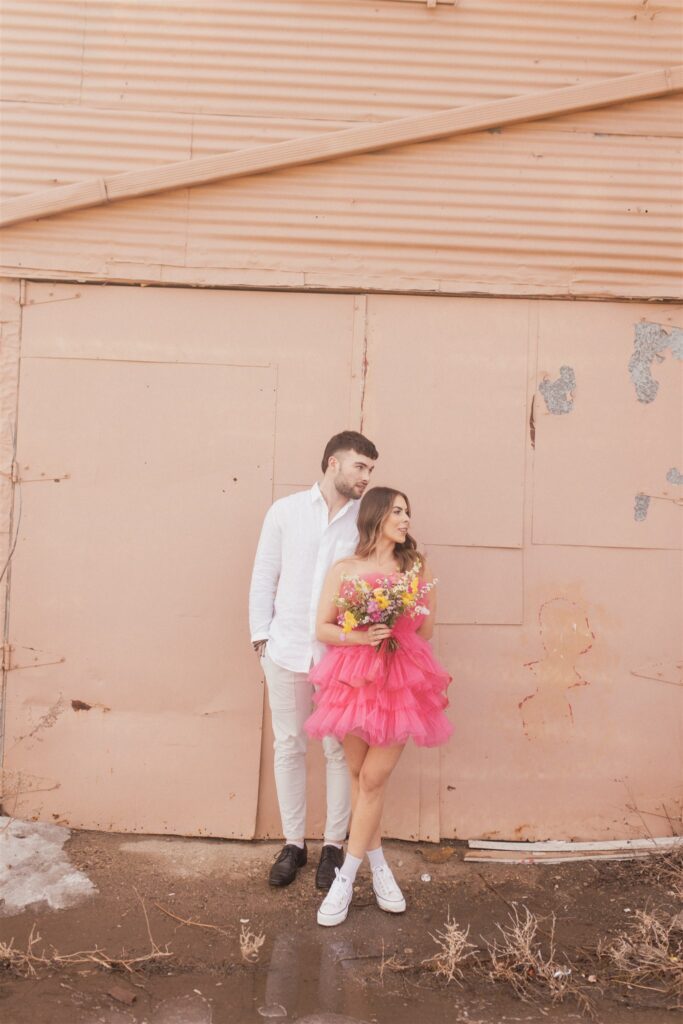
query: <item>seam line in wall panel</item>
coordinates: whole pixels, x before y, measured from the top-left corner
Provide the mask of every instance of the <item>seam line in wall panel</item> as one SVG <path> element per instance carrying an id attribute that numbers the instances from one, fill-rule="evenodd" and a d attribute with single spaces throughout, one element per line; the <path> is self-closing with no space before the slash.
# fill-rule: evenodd
<path id="1" fill-rule="evenodd" d="M 5 569 L 4 614 L 3 645 L 9 643 L 10 629 L 10 605 L 12 562 L 18 540 L 18 532 L 21 515 L 22 492 L 20 479 L 11 488 L 8 534 L 7 563 Z M 17 327 L 18 331 L 17 349 L 15 355 L 17 362 L 16 378 L 17 384 L 13 415 L 13 422 L 12 467 L 16 465 L 18 449 L 18 424 L 21 366 L 21 349 L 24 303 L 26 282 L 22 279 L 19 283 L 20 297 Z M 3 664 L 0 691 L 0 772 L 4 765 L 6 713 L 9 667 Z M 15 504 L 18 497 L 19 511 L 15 521 Z M 13 541 L 15 526 L 17 533 Z"/>
<path id="2" fill-rule="evenodd" d="M 0 265 L 0 276 L 15 279 L 19 277 L 30 282 L 62 284 L 66 283 L 129 287 L 148 287 L 202 290 L 328 294 L 359 294 L 359 285 L 339 286 L 334 285 L 306 287 L 303 282 L 290 285 L 276 284 L 216 283 L 179 281 L 140 277 L 132 278 L 107 277 L 95 272 L 90 276 L 88 272 L 66 271 L 63 276 L 55 276 L 55 269 L 30 268 L 5 265 Z M 683 294 L 660 295 L 653 297 L 638 295 L 610 295 L 590 293 L 580 294 L 568 292 L 545 293 L 531 290 L 522 292 L 500 292 L 489 290 L 435 290 L 433 285 L 422 288 L 363 287 L 363 295 L 432 295 L 444 297 L 503 299 L 530 299 L 540 301 L 562 301 L 599 302 L 659 305 L 683 305 Z M 158 264 L 160 271 L 176 272 L 180 269 L 177 265 Z M 223 268 L 201 267 L 202 274 Z"/>
<path id="3" fill-rule="evenodd" d="M 273 426 L 272 467 L 271 468 L 271 502 L 275 502 L 276 472 L 276 447 L 277 433 L 278 411 L 279 387 L 279 364 L 274 362 L 273 367 L 275 374 L 274 403 Z M 256 825 L 256 818 L 254 824 L 254 832 Z M 257 809 L 258 807 L 258 798 L 257 800 Z"/>
<path id="4" fill-rule="evenodd" d="M 368 298 L 366 294 L 364 297 L 364 317 L 362 358 L 361 365 L 362 369 L 361 374 L 361 391 L 360 414 L 360 432 L 362 433 L 364 428 L 365 410 L 365 403 L 368 368 Z"/>

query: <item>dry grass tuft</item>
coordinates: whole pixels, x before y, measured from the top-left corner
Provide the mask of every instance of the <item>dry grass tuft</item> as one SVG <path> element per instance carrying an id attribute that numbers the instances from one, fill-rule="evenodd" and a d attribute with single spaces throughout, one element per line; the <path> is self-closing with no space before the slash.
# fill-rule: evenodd
<path id="1" fill-rule="evenodd" d="M 256 963 L 259 959 L 261 948 L 265 941 L 265 934 L 261 933 L 257 934 L 251 931 L 246 923 L 242 922 L 239 939 L 240 951 L 243 961 L 250 963 Z"/>
<path id="2" fill-rule="evenodd" d="M 659 878 L 682 903 L 683 901 L 683 849 L 679 848 L 659 856 Z"/>
<path id="3" fill-rule="evenodd" d="M 655 889 L 661 889 L 683 902 L 683 847 L 677 847 L 666 851 L 654 851 L 637 860 L 625 862 L 622 870 L 626 870 L 628 864 L 628 871 L 637 879 Z"/>
<path id="4" fill-rule="evenodd" d="M 671 999 L 676 1008 L 683 1007 L 683 929 L 679 923 L 679 915 L 666 923 L 656 913 L 638 910 L 631 927 L 606 944 L 602 944 L 598 950 L 599 956 L 607 960 L 616 973 L 616 980 L 633 987 L 642 988 L 662 994 Z"/>
<path id="5" fill-rule="evenodd" d="M 103 950 L 97 947 L 68 954 L 60 954 L 54 947 L 46 948 L 42 943 L 42 938 L 33 925 L 24 950 L 16 947 L 12 938 L 8 943 L 0 942 L 0 970 L 24 977 L 36 977 L 41 970 L 61 969 L 81 965 L 93 965 L 111 971 L 118 971 L 132 973 L 143 970 L 149 970 L 170 959 L 172 955 L 166 946 L 162 951 L 153 941 L 150 953 L 136 957 L 111 957 Z"/>
<path id="6" fill-rule="evenodd" d="M 486 943 L 490 959 L 488 974 L 491 980 L 508 984 L 519 998 L 528 1002 L 535 1002 L 540 995 L 548 996 L 553 1004 L 561 1002 L 569 996 L 575 999 L 586 1014 L 594 1016 L 592 1003 L 575 979 L 576 971 L 566 958 L 561 962 L 557 955 L 554 936 L 555 926 L 554 916 L 544 945 L 539 937 L 540 925 L 537 917 L 525 906 L 521 912 L 517 907 L 513 907 L 509 925 L 497 925 L 501 938 Z"/>
<path id="7" fill-rule="evenodd" d="M 454 981 L 461 986 L 463 975 L 462 965 L 475 953 L 477 947 L 468 941 L 469 927 L 463 931 L 456 920 L 451 918 L 449 913 L 442 931 L 437 930 L 435 934 L 430 933 L 430 937 L 439 947 L 439 951 L 431 957 L 423 960 L 422 964 L 426 966 L 438 976 L 445 978 L 447 983 Z"/>
<path id="8" fill-rule="evenodd" d="M 382 938 L 382 947 L 381 960 L 379 970 L 379 979 L 382 985 L 384 985 L 384 974 L 386 970 L 393 973 L 401 973 L 413 970 L 413 964 L 401 957 L 396 953 L 392 954 L 390 957 L 386 957 L 384 940 Z"/>

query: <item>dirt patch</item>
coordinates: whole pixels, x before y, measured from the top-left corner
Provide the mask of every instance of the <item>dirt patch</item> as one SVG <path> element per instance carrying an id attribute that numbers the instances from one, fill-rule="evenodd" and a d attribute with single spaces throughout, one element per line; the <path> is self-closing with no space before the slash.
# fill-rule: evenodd
<path id="1" fill-rule="evenodd" d="M 597 1019 L 608 1024 L 669 1024 L 677 995 L 650 975 L 631 976 L 603 951 L 638 923 L 638 912 L 654 915 L 668 927 L 681 910 L 681 864 L 668 857 L 650 861 L 514 866 L 464 863 L 462 844 L 443 845 L 452 855 L 406 843 L 389 842 L 386 851 L 409 903 L 406 914 L 393 916 L 377 910 L 366 870 L 360 875 L 349 919 L 340 928 L 322 929 L 314 921 L 320 897 L 313 884 L 319 845 L 311 843 L 309 863 L 291 887 L 275 891 L 266 886 L 267 871 L 279 844 L 114 835 L 75 832 L 65 847 L 71 862 L 95 883 L 98 893 L 76 906 L 57 912 L 36 904 L 20 914 L 0 919 L 0 942 L 26 952 L 33 929 L 34 973 L 7 958 L 0 974 L 0 1018 L 7 1024 L 246 1024 L 268 1019 L 306 1020 L 398 1024 L 419 1021 L 479 1024 Z M 502 928 L 509 928 L 516 915 L 523 924 L 529 914 L 538 926 L 527 966 L 501 959 Z M 450 963 L 438 956 L 449 919 L 467 936 L 466 958 L 449 976 L 434 965 Z M 496 942 L 500 960 L 518 985 L 492 978 L 490 946 Z M 258 941 L 252 957 L 243 957 L 245 931 Z M 636 944 L 623 948 L 622 967 L 631 962 Z M 451 950 L 459 949 L 457 934 L 450 932 Z M 678 943 L 676 927 L 668 932 L 671 943 Z M 548 937 L 552 936 L 553 958 L 549 960 Z"/>

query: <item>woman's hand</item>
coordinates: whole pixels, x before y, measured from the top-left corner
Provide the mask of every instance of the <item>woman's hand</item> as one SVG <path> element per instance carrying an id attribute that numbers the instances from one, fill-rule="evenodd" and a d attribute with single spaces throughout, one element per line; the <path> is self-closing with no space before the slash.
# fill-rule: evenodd
<path id="1" fill-rule="evenodd" d="M 370 626 L 368 630 L 364 631 L 360 631 L 356 634 L 359 639 L 359 642 L 375 646 L 387 639 L 392 635 L 392 628 L 384 624 L 375 624 Z"/>

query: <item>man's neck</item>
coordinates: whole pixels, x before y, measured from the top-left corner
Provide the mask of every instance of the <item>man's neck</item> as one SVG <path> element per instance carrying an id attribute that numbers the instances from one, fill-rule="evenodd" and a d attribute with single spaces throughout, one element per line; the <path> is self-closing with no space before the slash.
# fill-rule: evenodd
<path id="1" fill-rule="evenodd" d="M 349 499 L 340 494 L 339 492 L 331 481 L 323 478 L 319 485 L 320 490 L 328 509 L 328 522 L 331 522 L 338 512 L 348 503 Z"/>

